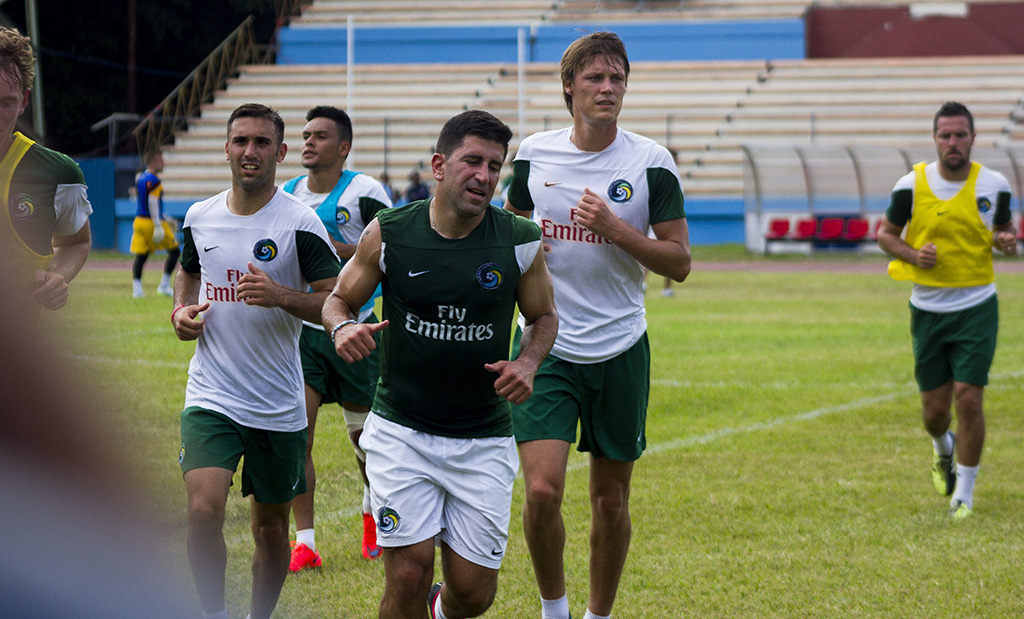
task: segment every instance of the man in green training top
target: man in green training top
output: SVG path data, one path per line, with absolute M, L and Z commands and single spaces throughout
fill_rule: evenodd
M 470 110 L 450 119 L 442 129 L 431 165 L 436 185 L 435 197 L 381 213 L 367 227 L 323 311 L 323 321 L 340 357 L 352 363 L 376 349 L 375 333 L 380 332 L 380 377 L 373 406 L 361 439 L 380 545 L 384 548 L 385 585 L 380 608 L 380 617 L 420 617 L 425 599 L 432 619 L 475 617 L 488 610 L 496 594 L 498 570 L 506 549 L 513 482 L 518 468 L 509 404 L 525 401 L 532 393 L 533 376 L 553 343 L 557 329 L 557 316 L 538 225 L 490 205 L 512 131 L 486 111 Z M 383 282 L 383 321 L 378 324 L 357 323 L 357 310 Z M 508 360 L 513 315 L 517 304 L 525 323 L 520 356 Z M 432 587 L 435 537 L 440 540 L 444 581 Z

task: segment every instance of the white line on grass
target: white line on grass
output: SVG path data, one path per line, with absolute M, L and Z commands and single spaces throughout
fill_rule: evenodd
M 73 353 L 64 353 L 64 356 L 76 361 L 91 363 L 124 364 L 133 365 L 144 365 L 154 367 L 166 367 L 188 370 L 189 363 L 185 362 L 161 360 L 156 360 L 136 358 L 113 358 L 84 355 Z

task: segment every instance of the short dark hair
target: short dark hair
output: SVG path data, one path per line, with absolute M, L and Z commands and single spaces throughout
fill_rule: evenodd
M 933 120 L 933 134 L 937 133 L 938 118 L 943 117 L 966 117 L 968 121 L 970 132 L 974 135 L 974 123 L 972 115 L 965 105 L 954 101 L 946 101 L 936 113 Z
M 151 147 L 144 152 L 142 159 L 143 164 L 148 167 L 151 162 L 157 155 L 161 155 L 163 151 L 158 147 Z
M 599 56 L 605 57 L 613 64 L 620 65 L 628 81 L 630 67 L 624 44 L 615 33 L 607 31 L 600 31 L 585 35 L 575 40 L 564 52 L 560 62 L 560 77 L 563 88 L 563 97 L 568 110 L 572 115 L 572 95 L 565 91 L 565 85 L 572 82 L 577 73 L 583 70 L 592 59 Z
M 285 127 L 284 122 L 279 113 L 274 109 L 262 104 L 254 103 L 247 103 L 239 106 L 232 112 L 228 120 L 227 125 L 228 134 L 230 135 L 231 128 L 234 121 L 239 118 L 260 118 L 269 120 L 274 124 L 277 134 L 277 143 L 279 147 L 284 141 L 284 135 Z
M 503 159 L 508 151 L 508 144 L 512 136 L 512 131 L 504 122 L 488 112 L 481 110 L 468 110 L 457 115 L 448 120 L 443 127 L 438 139 L 436 149 L 438 153 L 448 157 L 464 142 L 466 137 L 471 135 L 500 144 L 504 147 Z
M 351 119 L 345 111 L 333 106 L 321 105 L 313 107 L 309 110 L 305 117 L 307 122 L 320 117 L 326 118 L 335 122 L 340 140 L 352 143 L 353 131 Z

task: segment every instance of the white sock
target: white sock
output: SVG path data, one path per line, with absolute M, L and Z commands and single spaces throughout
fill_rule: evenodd
M 600 616 L 592 613 L 588 608 L 585 614 L 583 619 L 610 619 L 610 615 L 604 616 Z
M 312 527 L 308 529 L 298 530 L 296 534 L 296 544 L 304 544 L 316 553 L 315 531 Z
M 169 286 L 171 277 L 171 275 L 167 273 L 163 273 L 160 284 L 161 287 L 164 287 Z
M 952 455 L 954 447 L 952 435 L 951 433 L 947 431 L 941 437 L 932 439 L 935 452 L 941 456 Z
M 370 491 L 368 485 L 363 485 L 363 493 L 362 512 L 365 514 L 371 514 Z
M 226 609 L 225 609 L 215 613 L 204 613 L 203 615 L 204 619 L 229 619 L 229 615 Z
M 969 467 L 960 464 L 956 464 L 956 484 L 954 493 L 951 499 L 951 504 L 958 500 L 969 507 L 973 508 L 973 491 L 975 480 L 979 466 Z
M 143 291 L 142 283 L 141 279 L 133 279 L 132 281 L 133 293 L 141 294 Z
M 541 598 L 542 610 L 542 619 L 569 619 L 570 617 L 567 594 L 557 599 L 549 600 Z
M 438 595 L 435 600 L 433 608 L 433 612 L 435 619 L 448 619 L 446 615 L 442 611 L 441 597 L 442 596 Z

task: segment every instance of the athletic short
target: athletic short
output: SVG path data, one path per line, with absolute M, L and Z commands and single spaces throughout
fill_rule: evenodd
M 174 228 L 168 221 L 161 221 L 164 237 L 160 243 L 153 243 L 153 236 L 155 227 L 151 218 L 145 217 L 136 217 L 133 222 L 133 233 L 130 245 L 130 252 L 137 255 L 142 254 L 149 254 L 159 250 L 170 250 L 178 247 Z
M 513 483 L 520 463 L 512 436 L 469 439 L 444 437 L 420 432 L 371 414 L 365 425 L 359 444 L 367 453 L 366 471 L 370 484 L 372 510 L 377 524 L 378 542 L 382 547 L 400 547 L 412 545 L 437 537 L 469 562 L 491 569 L 499 569 L 507 546 Z
M 915 364 L 914 373 L 920 392 L 931 391 L 953 381 L 982 386 L 987 385 L 989 372 L 995 353 L 998 328 L 998 300 L 994 295 L 977 306 L 952 313 L 938 313 L 921 310 L 911 305 L 911 331 Z
M 244 462 L 241 475 L 243 496 L 253 495 L 255 502 L 268 504 L 287 503 L 298 495 L 306 492 L 305 475 L 305 454 L 307 435 L 306 429 L 294 432 L 276 432 L 243 426 L 220 413 L 197 407 L 188 407 L 181 414 L 181 448 L 179 454 L 179 464 L 183 473 L 199 468 L 214 467 L 235 471 L 244 455 Z
M 549 355 L 541 365 L 534 379 L 534 393 L 524 404 L 511 406 L 516 442 L 555 438 L 571 443 L 576 442 L 576 427 L 580 428 L 578 451 L 591 453 L 593 457 L 622 461 L 634 461 L 640 457 L 646 446 L 645 426 L 650 384 L 650 351 L 646 332 L 633 346 L 613 358 L 594 364 L 573 363 Z M 513 356 L 518 355 L 518 331 Z
M 337 353 L 327 332 L 303 324 L 299 343 L 304 382 L 323 396 L 322 404 L 347 402 L 368 407 L 372 405 L 379 373 L 378 362 L 379 348 L 372 351 L 368 357 L 352 364 L 346 363 Z M 377 317 L 372 313 L 365 323 L 378 323 Z

